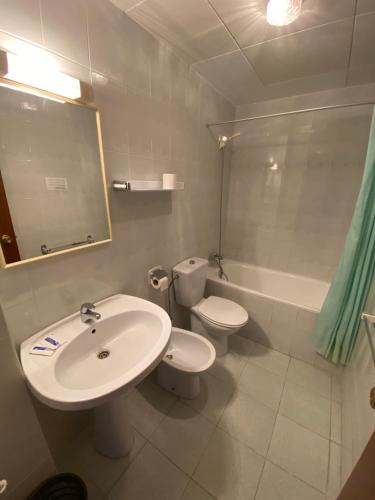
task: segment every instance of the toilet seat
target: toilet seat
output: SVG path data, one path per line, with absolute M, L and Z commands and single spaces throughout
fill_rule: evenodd
M 220 327 L 229 328 L 239 328 L 248 322 L 248 313 L 243 307 L 230 300 L 215 296 L 211 296 L 199 302 L 193 309 L 198 314 L 207 321 Z

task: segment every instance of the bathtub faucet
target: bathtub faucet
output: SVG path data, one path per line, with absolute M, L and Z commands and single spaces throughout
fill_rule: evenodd
M 223 257 L 221 254 L 217 253 L 213 253 L 209 255 L 209 260 L 214 262 L 219 268 L 219 270 L 218 274 L 219 278 L 224 280 L 229 281 L 229 279 L 223 268 L 222 263 Z

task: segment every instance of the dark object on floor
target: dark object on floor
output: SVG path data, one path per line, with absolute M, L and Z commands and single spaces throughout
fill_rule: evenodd
M 74 474 L 68 473 L 63 473 L 54 476 L 41 483 L 35 491 L 29 496 L 27 500 L 87 500 L 88 498 L 86 485 L 81 478 Z

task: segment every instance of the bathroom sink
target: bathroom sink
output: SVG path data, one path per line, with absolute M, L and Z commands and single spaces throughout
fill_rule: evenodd
M 167 349 L 171 333 L 171 322 L 165 311 L 157 305 L 139 298 L 125 295 L 115 295 L 97 303 L 95 311 L 101 315 L 101 319 L 83 323 L 78 312 L 50 326 L 23 342 L 21 346 L 21 362 L 30 389 L 39 400 L 51 407 L 62 410 L 77 410 L 91 408 L 99 409 L 101 426 L 115 428 L 117 423 L 112 420 L 126 419 L 122 416 L 124 400 L 120 395 L 137 384 L 160 363 Z M 30 350 L 40 339 L 49 335 L 65 343 L 51 356 L 30 355 Z M 108 431 L 104 431 L 107 435 L 99 441 L 107 441 L 97 446 L 103 450 L 108 444 Z M 117 456 L 125 454 L 106 450 L 106 456 Z M 128 442 L 124 448 L 130 447 Z

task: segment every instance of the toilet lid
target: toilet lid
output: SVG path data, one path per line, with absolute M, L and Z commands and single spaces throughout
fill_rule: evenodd
M 199 305 L 199 313 L 210 321 L 211 321 L 219 325 L 228 326 L 240 326 L 246 324 L 248 320 L 248 312 L 241 306 L 232 301 L 220 297 L 210 296 Z

